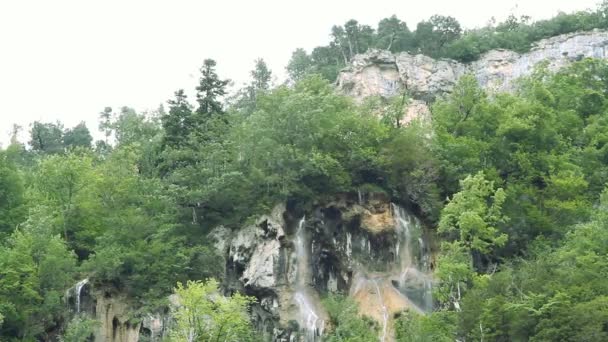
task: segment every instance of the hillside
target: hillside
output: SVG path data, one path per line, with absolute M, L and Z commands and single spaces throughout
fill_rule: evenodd
M 313 58 L 305 69 L 288 68 L 292 78 L 283 85 L 271 85 L 272 73 L 262 58 L 255 61 L 250 80 L 236 95 L 228 96 L 229 81 L 218 75 L 216 60 L 204 60 L 193 100 L 181 88 L 164 106 L 151 113 L 105 107 L 98 116 L 103 139 L 95 141 L 84 123 L 67 129 L 59 122 L 33 122 L 27 143 L 19 141 L 19 128 L 15 126 L 10 145 L 0 150 L 0 341 L 130 342 L 145 341 L 278 341 L 283 342 L 468 341 L 608 341 L 608 64 L 607 58 L 608 32 L 603 30 L 602 8 L 538 23 L 513 21 L 497 25 L 496 37 L 541 37 L 535 43 L 518 41 L 518 50 L 493 49 L 509 44 L 489 45 L 474 58 L 448 59 L 450 50 L 486 31 L 459 32 L 432 56 L 423 54 L 425 21 L 412 33 L 398 21 L 402 40 L 388 31 L 345 25 L 340 41 L 330 47 L 345 58 L 333 64 L 320 64 Z M 354 45 L 347 34 L 357 27 L 390 48 L 380 49 Z M 567 19 L 578 25 L 544 30 Z M 414 50 L 398 45 L 418 36 Z

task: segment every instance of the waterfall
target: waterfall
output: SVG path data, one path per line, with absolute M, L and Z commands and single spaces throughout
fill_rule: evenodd
M 75 307 L 76 313 L 80 313 L 81 307 L 82 289 L 83 289 L 85 285 L 89 283 L 89 280 L 90 279 L 86 278 L 78 282 L 71 288 L 66 291 L 66 301 L 67 303 L 69 298 L 75 298 Z
M 402 293 L 422 312 L 428 312 L 432 310 L 432 280 L 429 267 L 430 252 L 425 243 L 421 225 L 415 217 L 409 214 L 402 208 L 394 204 L 392 206 L 398 236 L 397 249 L 400 274 L 398 278 L 399 290 Z
M 346 243 L 346 254 L 349 259 L 351 258 L 352 254 L 352 236 L 350 232 L 347 232 L 346 235 L 347 238 Z
M 377 280 L 374 279 L 373 282 L 375 286 L 378 297 L 379 303 L 381 305 L 383 317 L 383 325 L 381 342 L 385 342 L 387 333 L 389 315 L 388 310 L 385 304 L 384 305 L 384 300 L 382 296 L 382 294 L 378 285 Z
M 80 312 L 81 300 L 81 293 L 84 286 L 85 285 L 88 283 L 88 279 L 86 278 L 83 280 L 82 280 L 76 284 L 76 312 L 78 313 Z
M 304 228 L 305 222 L 305 216 L 299 222 L 296 233 L 295 246 L 297 264 L 296 283 L 296 291 L 294 299 L 299 308 L 299 320 L 300 326 L 305 332 L 305 342 L 312 342 L 319 341 L 323 333 L 325 322 L 320 316 L 315 304 L 317 303 L 313 290 L 310 288 L 311 274 L 311 270 L 308 251 L 306 247 L 307 245 L 306 233 Z

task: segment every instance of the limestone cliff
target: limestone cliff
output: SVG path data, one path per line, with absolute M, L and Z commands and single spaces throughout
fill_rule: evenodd
M 446 59 L 437 60 L 423 55 L 412 55 L 405 52 L 394 54 L 386 51 L 374 50 L 355 56 L 350 66 L 341 71 L 337 80 L 338 89 L 343 93 L 361 101 L 366 97 L 373 95 L 388 97 L 393 96 L 406 89 L 414 99 L 408 111 L 408 117 L 429 113 L 426 105 L 435 98 L 450 91 L 458 78 L 467 73 L 473 74 L 481 86 L 491 92 L 513 90 L 518 78 L 530 74 L 539 62 L 547 61 L 550 70 L 556 70 L 582 58 L 590 57 L 603 59 L 608 58 L 608 31 L 595 30 L 590 32 L 583 32 L 562 35 L 539 41 L 529 52 L 522 54 L 507 50 L 493 50 L 483 54 L 479 60 L 468 64 Z
M 321 336 L 331 327 L 320 298 L 327 293 L 347 293 L 359 303 L 363 313 L 379 322 L 381 341 L 392 341 L 392 317 L 405 310 L 427 311 L 432 307 L 431 290 L 431 249 L 426 233 L 418 219 L 392 203 L 381 194 L 362 196 L 351 194 L 338 196 L 334 200 L 318 204 L 304 211 L 282 205 L 276 207 L 270 215 L 263 216 L 254 223 L 237 231 L 229 237 L 224 228 L 220 227 L 210 235 L 218 237 L 220 252 L 227 252 L 226 279 L 224 285 L 228 292 L 239 291 L 256 297 L 258 301 L 252 311 L 252 319 L 257 329 L 263 332 L 266 341 L 299 341 L 314 342 L 322 340 Z

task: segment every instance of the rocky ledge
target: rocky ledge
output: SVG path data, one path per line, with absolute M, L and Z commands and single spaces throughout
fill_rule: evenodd
M 589 57 L 603 59 L 608 58 L 608 31 L 594 30 L 595 31 L 566 34 L 539 41 L 529 52 L 522 54 L 507 50 L 492 50 L 482 55 L 479 60 L 466 64 L 447 59 L 436 59 L 423 55 L 414 55 L 404 52 L 395 54 L 381 50 L 371 50 L 366 53 L 355 56 L 350 66 L 341 71 L 337 80 L 337 87 L 343 93 L 360 101 L 369 96 L 391 97 L 405 90 L 414 98 L 407 113 L 408 118 L 428 114 L 428 104 L 437 97 L 449 92 L 462 75 L 469 73 L 475 76 L 481 86 L 490 92 L 511 91 L 515 88 L 517 79 L 530 74 L 539 62 L 547 61 L 549 70 L 556 70 L 578 60 Z

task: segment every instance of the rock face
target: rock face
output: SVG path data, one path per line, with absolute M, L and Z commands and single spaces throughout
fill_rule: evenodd
M 377 320 L 381 328 L 381 341 L 392 341 L 392 316 L 404 310 L 426 311 L 430 309 L 431 270 L 430 245 L 420 222 L 400 208 L 391 204 L 384 195 L 341 195 L 330 202 L 317 205 L 305 211 L 282 205 L 276 207 L 271 215 L 263 216 L 254 223 L 237 231 L 228 243 L 225 288 L 228 293 L 239 291 L 256 297 L 258 301 L 252 311 L 252 319 L 256 328 L 263 332 L 266 341 L 294 341 L 313 342 L 320 341 L 324 332 L 330 329 L 328 317 L 319 299 L 323 294 L 341 292 L 349 295 L 359 302 L 364 314 Z
M 96 310 L 95 317 L 100 323 L 95 336 L 94 342 L 135 342 L 139 341 L 139 335 L 141 323 L 134 323 L 129 320 L 128 311 L 129 307 L 126 298 L 119 296 L 112 296 L 107 293 L 96 293 Z
M 556 70 L 577 60 L 588 57 L 604 59 L 608 57 L 608 31 L 596 30 L 589 32 L 566 34 L 539 41 L 530 52 L 522 54 L 507 50 L 493 50 L 486 53 L 478 60 L 469 65 L 446 59 L 437 60 L 423 55 L 412 55 L 405 52 L 394 54 L 386 51 L 374 50 L 355 56 L 351 65 L 340 73 L 337 80 L 338 89 L 345 94 L 351 96 L 360 102 L 366 97 L 373 95 L 388 97 L 393 96 L 406 89 L 415 99 L 408 110 L 407 117 L 412 118 L 428 111 L 424 104 L 450 91 L 459 78 L 466 73 L 471 73 L 476 77 L 480 85 L 491 92 L 514 90 L 516 79 L 530 74 L 539 62 L 547 61 L 550 70 Z
M 66 295 L 67 303 L 75 315 L 83 315 L 96 320 L 98 324 L 90 341 L 99 342 L 136 342 L 140 341 L 159 342 L 163 340 L 167 332 L 170 321 L 169 316 L 158 314 L 149 314 L 141 320 L 135 320 L 131 317 L 133 305 L 128 298 L 112 289 L 94 289 L 89 281 L 86 279 L 79 282 L 72 288 L 67 291 Z

